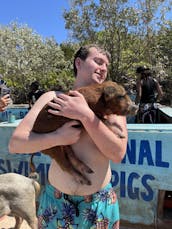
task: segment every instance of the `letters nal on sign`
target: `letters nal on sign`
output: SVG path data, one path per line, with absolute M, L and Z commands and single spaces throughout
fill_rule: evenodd
M 172 181 L 171 177 L 172 171 L 172 158 L 171 154 L 172 148 L 172 141 L 170 141 L 172 136 L 172 132 L 158 131 L 148 131 L 150 132 L 142 131 L 129 131 L 129 135 L 126 154 L 121 164 L 111 163 L 112 171 L 112 183 L 117 192 L 121 210 L 122 208 L 121 215 L 122 219 L 127 220 L 131 219 L 136 223 L 143 223 L 149 224 L 153 223 L 154 218 L 156 213 L 155 209 L 157 206 L 158 190 L 172 190 Z M 145 218 L 145 212 L 147 212 L 146 219 Z

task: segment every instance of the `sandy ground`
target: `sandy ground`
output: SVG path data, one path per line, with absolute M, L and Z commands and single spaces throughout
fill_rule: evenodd
M 0 220 L 0 229 L 12 229 L 14 227 L 15 223 L 15 218 L 7 216 L 6 217 Z M 23 221 L 22 225 L 20 229 L 31 229 L 28 225 L 26 221 Z M 120 227 L 120 229 L 129 229 L 131 228 L 124 227 Z
M 0 219 L 0 229 L 10 229 L 14 228 L 15 222 L 15 218 L 6 216 L 7 217 L 5 217 L 2 219 Z M 21 228 L 22 229 L 31 229 L 26 222 L 27 221 L 23 221 Z
M 14 228 L 15 222 L 15 218 L 7 216 L 2 219 L 0 219 L 0 229 L 10 229 Z M 23 221 L 22 225 L 20 229 L 31 229 L 28 225 L 26 221 Z M 121 225 L 120 229 L 131 229 L 131 226 L 130 228 L 128 227 L 122 227 Z M 137 229 L 136 227 L 135 229 Z M 138 229 L 140 229 L 139 227 Z

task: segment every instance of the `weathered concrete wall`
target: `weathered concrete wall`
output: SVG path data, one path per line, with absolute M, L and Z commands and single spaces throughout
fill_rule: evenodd
M 158 190 L 172 190 L 172 181 L 171 177 L 172 171 L 172 158 L 171 154 L 172 146 L 172 128 L 171 124 L 166 125 L 162 124 L 152 125 L 138 124 L 136 125 L 128 125 L 128 129 L 129 137 L 126 155 L 121 164 L 116 165 L 112 163 L 112 171 L 113 175 L 112 180 L 113 184 L 117 191 L 121 210 L 121 217 L 123 220 L 137 224 L 151 225 L 156 223 L 157 219 Z
M 117 192 L 119 200 L 121 216 L 122 221 L 136 224 L 142 224 L 150 226 L 156 224 L 157 218 L 158 190 L 172 190 L 172 181 L 171 177 L 172 171 L 172 131 L 171 124 L 159 124 L 153 125 L 137 124 L 128 124 L 128 129 L 129 137 L 126 155 L 121 164 L 116 164 L 112 163 L 112 183 Z M 8 153 L 8 143 L 11 135 L 16 126 L 18 125 L 19 121 L 14 122 L 16 123 L 9 123 L 5 122 L 0 124 L 0 173 L 15 172 L 28 176 L 29 170 L 29 162 L 30 156 L 29 154 L 23 155 L 20 154 L 12 155 Z M 34 159 L 38 171 L 40 175 L 40 181 L 43 186 L 47 182 L 47 172 L 49 168 L 50 158 L 38 152 Z
M 28 112 L 28 106 L 29 108 L 28 104 L 22 104 L 20 105 L 16 104 L 12 104 L 14 105 L 9 105 L 7 109 L 3 112 L 0 112 L 0 122 L 3 122 L 8 120 L 9 113 L 11 113 L 15 115 L 16 119 L 22 119 Z

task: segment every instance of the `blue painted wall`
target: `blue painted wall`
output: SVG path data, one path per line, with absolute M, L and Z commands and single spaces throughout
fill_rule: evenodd
M 15 105 L 10 105 L 4 112 L 0 112 L 0 122 L 3 122 L 8 120 L 9 113 L 13 113 L 11 114 L 15 115 L 16 120 L 17 119 L 21 119 L 25 117 L 24 116 L 28 113 L 28 105 L 25 105 L 18 107 Z
M 117 191 L 119 199 L 121 211 L 121 218 L 130 222 L 135 223 L 141 223 L 149 225 L 154 223 L 157 213 L 158 194 L 158 190 L 168 190 L 172 191 L 172 181 L 171 177 L 172 171 L 172 140 L 171 142 L 172 134 L 172 126 L 162 124 L 153 126 L 149 125 L 144 125 L 138 124 L 132 125 L 128 124 L 128 130 L 129 136 L 126 155 L 121 164 L 116 164 L 112 163 L 112 182 Z
M 158 190 L 172 190 L 172 181 L 171 177 L 172 171 L 172 128 L 171 124 L 158 124 L 154 125 L 144 124 L 128 124 L 128 130 L 129 136 L 126 155 L 121 164 L 117 164 L 111 163 L 112 169 L 112 183 L 118 195 L 120 206 L 121 218 L 132 223 L 154 224 L 154 221 L 156 217 L 157 207 L 157 198 Z M 5 122 L 0 124 L 0 173 L 15 172 L 28 176 L 29 170 L 29 163 L 30 155 L 28 154 L 22 155 L 18 154 L 14 155 L 8 153 L 8 143 L 14 129 L 18 124 L 20 120 L 18 120 L 14 123 Z M 38 152 L 34 159 L 36 165 L 40 175 L 40 181 L 43 186 L 47 182 L 47 172 L 49 168 L 50 158 Z

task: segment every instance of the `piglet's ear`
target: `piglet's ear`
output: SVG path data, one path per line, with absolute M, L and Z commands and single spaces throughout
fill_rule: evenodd
M 114 87 L 110 86 L 106 87 L 104 89 L 104 97 L 105 101 L 108 101 L 114 98 L 117 92 L 117 91 Z

